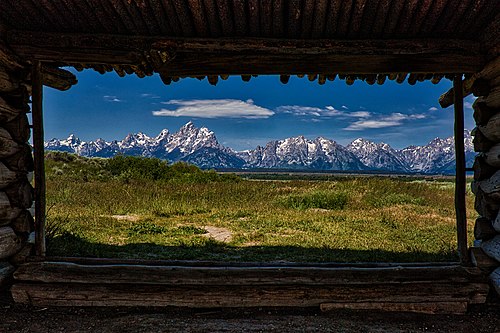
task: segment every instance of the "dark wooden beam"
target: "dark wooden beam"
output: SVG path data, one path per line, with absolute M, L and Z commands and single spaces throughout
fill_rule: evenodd
M 43 116 L 43 81 L 42 66 L 40 61 L 34 60 L 32 67 L 32 109 L 34 157 L 35 169 L 34 175 L 35 181 L 35 251 L 37 256 L 44 256 L 46 251 L 45 236 L 45 178 L 44 155 L 44 139 Z
M 206 53 L 201 56 L 197 53 L 178 53 L 175 59 L 163 65 L 158 71 L 170 76 L 216 75 L 222 73 L 233 75 L 250 74 L 289 74 L 293 75 L 307 73 L 323 74 L 340 73 L 373 74 L 393 72 L 417 72 L 428 73 L 445 72 L 449 73 L 460 72 L 463 68 L 468 72 L 477 69 L 473 59 L 468 56 L 455 55 L 455 60 L 461 58 L 461 63 L 445 62 L 450 58 L 433 55 L 358 55 L 294 54 L 272 54 Z M 473 62 L 467 65 L 468 60 Z
M 455 205 L 457 229 L 458 250 L 460 259 L 463 264 L 469 264 L 469 256 L 467 240 L 467 226 L 466 203 L 466 182 L 464 136 L 464 119 L 463 96 L 463 84 L 462 75 L 456 75 L 453 82 L 454 95 L 455 124 L 454 128 L 455 142 L 456 170 L 455 191 Z
M 190 73 L 202 75 L 207 62 L 212 66 L 205 71 L 212 75 L 230 72 L 236 74 L 261 74 L 319 72 L 330 73 L 334 70 L 359 74 L 400 72 L 445 73 L 472 73 L 481 69 L 484 63 L 479 42 L 466 40 L 428 39 L 402 40 L 304 40 L 248 38 L 244 39 L 207 39 L 104 35 L 51 33 L 12 31 L 7 36 L 7 40 L 12 49 L 22 57 L 55 62 L 95 64 L 139 64 L 145 60 L 144 54 L 154 49 L 167 52 L 175 51 L 176 56 L 172 58 L 170 71 L 174 71 L 176 67 L 199 66 L 189 69 Z M 237 69 L 244 65 L 246 73 Z M 256 69 L 248 70 L 256 64 L 260 64 Z M 286 64 L 291 60 L 295 60 L 293 64 Z
M 200 267 L 186 266 L 107 264 L 84 265 L 75 263 L 51 261 L 27 263 L 19 267 L 14 276 L 17 280 L 24 281 L 52 283 L 87 283 L 110 284 L 146 284 L 150 283 L 172 285 L 297 285 L 366 285 L 382 281 L 387 284 L 416 282 L 421 283 L 435 283 L 439 282 L 448 283 L 487 282 L 480 269 L 468 268 L 459 265 L 445 266 L 427 266 L 407 267 L 401 266 L 372 268 L 350 267 L 287 267 L 273 266 L 267 267 L 258 265 L 243 267 L 221 266 Z
M 51 66 L 44 65 L 46 66 L 42 66 L 43 78 L 43 85 L 59 90 L 64 91 L 69 89 L 78 82 L 76 76 L 72 73 L 66 70 Z

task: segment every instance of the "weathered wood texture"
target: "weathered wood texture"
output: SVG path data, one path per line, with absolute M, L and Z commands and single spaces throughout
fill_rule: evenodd
M 496 217 L 493 222 L 493 227 L 500 235 L 500 210 L 498 214 Z
M 497 268 L 499 265 L 498 261 L 497 261 L 489 256 L 479 247 L 471 247 L 470 250 L 471 261 L 474 266 L 486 271 L 491 272 L 491 270 Z
M 358 310 L 382 311 L 395 312 L 409 312 L 427 314 L 465 314 L 467 310 L 467 302 L 422 302 L 414 303 L 408 302 L 404 303 L 376 302 L 341 302 L 337 303 L 324 303 L 319 306 L 322 312 L 336 311 L 341 309 Z
M 29 182 L 25 179 L 18 182 L 12 184 L 8 187 L 3 190 L 6 194 L 12 206 L 17 207 L 24 209 L 27 209 L 31 207 L 33 202 L 33 188 Z
M 467 236 L 466 196 L 466 182 L 464 136 L 464 117 L 463 94 L 463 84 L 462 75 L 456 75 L 453 80 L 454 94 L 454 109 L 455 119 L 454 126 L 455 148 L 456 171 L 455 182 L 455 205 L 457 232 L 458 253 L 462 263 L 469 263 L 468 253 Z
M 0 192 L 0 223 L 3 224 L 7 224 L 9 223 L 13 220 L 18 217 L 22 210 L 21 208 L 12 206 L 6 193 L 4 192 Z
M 261 266 L 181 266 L 159 265 L 93 264 L 79 264 L 68 262 L 54 262 L 42 261 L 22 264 L 15 273 L 16 282 L 12 289 L 12 294 L 16 302 L 44 306 L 180 306 L 203 308 L 214 307 L 258 307 L 262 306 L 301 307 L 319 306 L 324 303 L 411 303 L 462 302 L 468 304 L 485 302 L 488 291 L 487 275 L 478 268 L 468 268 L 456 265 L 436 265 L 424 266 L 419 264 L 402 266 L 369 267 Z
M 478 127 L 473 130 L 473 136 L 474 136 L 473 140 L 474 150 L 477 152 L 488 152 L 495 144 L 496 143 L 492 141 L 487 138 L 482 132 L 479 127 Z
M 500 143 L 499 143 L 490 148 L 490 150 L 484 153 L 485 159 L 486 162 L 490 165 L 497 168 L 498 169 L 500 169 Z
M 492 166 L 487 163 L 484 157 L 479 155 L 480 156 L 476 156 L 473 167 L 474 171 L 474 179 L 477 181 L 483 180 L 491 177 L 497 170 L 498 169 Z
M 497 57 L 496 59 L 490 62 L 479 72 L 474 74 L 469 78 L 465 80 L 462 89 L 462 93 L 464 97 L 468 96 L 472 93 L 476 96 L 482 96 L 487 95 L 490 91 L 491 87 L 487 82 L 491 81 L 500 75 L 500 57 Z M 453 87 L 445 93 L 440 96 L 439 100 L 439 104 L 444 108 L 451 106 L 454 102 L 454 89 Z M 482 101 L 484 99 L 481 98 L 475 101 L 477 102 L 478 100 Z M 478 122 L 476 118 L 476 122 L 480 124 L 482 122 Z
M 22 151 L 22 145 L 14 141 L 12 137 L 6 129 L 0 127 L 0 158 L 5 158 L 13 155 Z
M 7 130 L 13 139 L 15 141 L 19 143 L 25 143 L 29 140 L 31 133 L 27 116 L 26 114 L 21 114 L 11 121 L 2 123 L 1 127 Z
M 17 234 L 28 234 L 34 231 L 34 221 L 32 216 L 27 210 L 23 210 L 15 219 L 13 219 L 10 225 Z
M 0 262 L 0 287 L 4 285 L 11 280 L 13 274 L 15 270 L 14 266 L 13 266 L 8 262 Z
M 44 76 L 42 70 L 41 61 L 34 61 L 31 74 L 32 82 L 32 100 L 33 134 L 34 159 L 35 171 L 34 175 L 35 179 L 35 187 L 34 191 L 35 203 L 35 250 L 37 255 L 41 256 L 45 255 L 46 250 L 45 235 L 46 232 L 45 227 L 46 210 L 45 185 L 44 138 L 43 115 L 43 80 Z M 25 208 L 31 207 L 31 204 Z
M 16 182 L 24 178 L 26 178 L 26 174 L 9 170 L 10 169 L 6 167 L 4 163 L 0 162 L 0 190 L 4 189 L 15 182 Z
M 9 262 L 16 266 L 16 267 L 25 263 L 33 254 L 33 249 L 34 245 L 33 244 L 28 242 L 29 243 L 24 243 L 23 246 L 16 254 L 9 258 Z
M 490 274 L 490 280 L 494 288 L 498 295 L 500 295 L 500 267 L 498 268 Z
M 499 111 L 486 105 L 484 97 L 479 97 L 474 101 L 473 106 L 474 111 L 473 116 L 476 123 L 476 124 L 481 125 L 485 125 L 492 116 L 496 114 Z
M 495 229 L 493 228 L 493 224 L 491 220 L 483 217 L 479 217 L 481 218 L 476 219 L 474 229 L 474 235 L 475 239 L 482 240 L 487 240 L 493 238 L 497 233 Z
M 475 193 L 475 209 L 479 214 L 481 216 L 490 219 L 494 219 L 497 215 L 500 208 L 500 202 L 494 197 L 492 198 L 487 195 L 479 188 Z
M 0 259 L 4 259 L 8 258 L 18 252 L 22 248 L 21 240 L 15 233 L 12 228 L 8 227 L 0 227 Z
M 475 208 L 478 213 L 491 221 L 495 219 L 498 213 L 500 206 L 500 170 L 494 173 L 491 177 L 484 180 L 478 181 L 473 181 L 471 187 L 474 194 L 476 195 L 475 200 Z
M 496 86 L 498 87 L 493 87 L 493 88 L 490 92 L 484 99 L 485 104 L 489 107 L 492 108 L 496 109 L 500 109 L 500 86 Z
M 13 171 L 26 173 L 30 172 L 34 170 L 34 164 L 33 157 L 31 151 L 31 146 L 28 144 L 22 144 L 19 151 L 8 157 L 2 159 L 3 163 L 11 170 Z
M 13 120 L 17 117 L 22 113 L 24 112 L 24 111 L 10 105 L 4 98 L 0 97 L 0 122 L 9 122 Z
M 478 44 L 472 41 L 427 39 L 397 40 L 290 40 L 245 38 L 231 39 L 204 39 L 106 35 L 70 34 L 35 32 L 11 31 L 7 37 L 10 45 L 20 56 L 42 60 L 67 63 L 100 64 L 135 66 L 144 63 L 158 72 L 173 76 L 198 75 L 247 74 L 358 73 L 370 74 L 406 72 L 441 73 L 473 73 L 479 71 L 484 65 Z M 155 50 L 165 52 L 164 61 L 159 62 L 152 61 L 158 57 L 144 57 L 145 53 L 151 54 Z
M 21 60 L 11 49 L 7 47 L 3 41 L 3 39 L 0 39 L 0 65 L 12 71 L 20 70 L 24 67 Z
M 478 125 L 478 128 L 484 136 L 493 142 L 497 143 L 500 142 L 500 113 L 497 113 L 489 119 L 486 125 Z
M 78 82 L 76 76 L 72 73 L 66 70 L 55 67 L 49 66 L 42 66 L 43 78 L 43 85 L 59 90 L 64 91 L 69 89 Z
M 85 284 L 41 284 L 15 283 L 11 290 L 14 300 L 19 303 L 24 303 L 39 306 L 173 306 L 202 308 L 219 307 L 307 307 L 318 306 L 323 303 L 328 303 L 352 301 L 361 302 L 464 302 L 472 303 L 484 302 L 489 289 L 488 285 L 484 283 L 452 284 L 448 283 L 377 285 L 366 285 L 354 286 L 350 285 L 330 286 L 288 286 L 284 285 L 272 286 L 267 285 L 253 286 L 244 285 L 234 286 L 217 286 L 209 285 L 181 286 L 147 285 L 131 284 L 123 285 L 109 284 L 105 285 Z
M 297 285 L 367 285 L 375 283 L 397 284 L 406 283 L 433 283 L 437 281 L 447 281 L 451 283 L 484 282 L 484 277 L 480 271 L 473 268 L 467 268 L 460 266 L 430 266 L 408 267 L 366 268 L 342 267 L 344 268 L 300 267 L 206 267 L 170 266 L 126 265 L 85 265 L 61 262 L 42 262 L 26 263 L 18 269 L 15 276 L 17 280 L 51 283 L 59 282 L 64 283 L 130 284 L 205 285 Z
M 0 66 L 0 92 L 9 92 L 15 90 L 19 88 L 19 81 L 17 80 L 12 79 L 10 75 L 5 71 L 5 69 Z
M 481 249 L 489 256 L 494 259 L 498 261 L 500 266 L 500 234 L 489 240 L 481 242 Z

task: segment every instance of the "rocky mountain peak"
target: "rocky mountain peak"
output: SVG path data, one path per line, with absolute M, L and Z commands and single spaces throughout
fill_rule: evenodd
M 63 140 L 54 139 L 45 143 L 45 149 L 71 152 L 86 156 L 110 157 L 119 153 L 123 154 L 155 157 L 171 161 L 186 161 L 205 168 L 266 168 L 328 170 L 374 170 L 398 172 L 443 173 L 454 173 L 454 137 L 433 139 L 425 146 L 411 146 L 398 150 L 385 143 L 376 143 L 363 138 L 357 138 L 345 147 L 328 138 L 321 137 L 311 140 L 302 135 L 279 140 L 270 141 L 264 146 L 258 146 L 254 149 L 236 152 L 218 142 L 214 132 L 205 127 L 197 128 L 193 122 L 188 122 L 176 132 L 171 133 L 165 128 L 155 137 L 150 137 L 142 132 L 127 135 L 123 140 L 108 142 L 102 139 L 84 143 L 73 134 Z M 472 139 L 469 131 L 465 131 L 466 156 L 470 159 L 474 157 Z M 466 165 L 471 165 L 473 160 L 469 160 Z

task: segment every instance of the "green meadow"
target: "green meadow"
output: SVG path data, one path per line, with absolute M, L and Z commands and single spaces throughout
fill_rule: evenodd
M 64 153 L 49 152 L 46 158 L 47 190 L 47 243 L 49 255 L 60 256 L 226 261 L 345 262 L 373 261 L 380 262 L 457 261 L 453 180 L 441 178 L 429 179 L 365 176 L 328 177 L 320 180 L 306 178 L 265 180 L 201 170 L 183 163 L 169 165 L 161 160 L 121 156 L 110 159 L 84 158 Z M 470 234 L 476 216 L 473 207 L 473 197 L 469 190 L 467 197 L 468 219 Z

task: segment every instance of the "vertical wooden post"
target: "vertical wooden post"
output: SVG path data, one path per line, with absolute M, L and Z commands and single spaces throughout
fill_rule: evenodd
M 32 111 L 33 133 L 34 161 L 34 175 L 35 185 L 34 189 L 35 195 L 35 251 L 37 256 L 45 256 L 46 251 L 45 236 L 45 211 L 46 207 L 45 188 L 44 146 L 43 111 L 43 88 L 41 66 L 41 61 L 33 61 L 32 74 L 31 73 L 32 83 Z
M 459 257 L 462 264 L 468 264 L 469 262 L 468 254 L 467 233 L 466 199 L 466 173 L 464 139 L 464 119 L 463 96 L 463 86 L 462 75 L 456 75 L 453 82 L 454 96 L 454 110 L 455 120 L 454 129 L 455 145 L 456 167 L 455 192 L 455 205 L 457 229 L 457 236 Z

